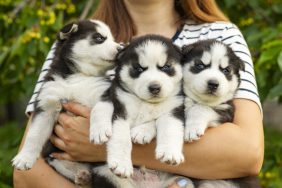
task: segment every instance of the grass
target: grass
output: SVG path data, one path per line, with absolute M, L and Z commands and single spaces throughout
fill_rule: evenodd
M 261 171 L 259 175 L 263 187 L 268 188 L 282 188 L 282 132 L 272 129 L 265 127 L 265 158 L 263 166 Z M 0 188 L 12 188 L 12 174 L 13 170 L 11 166 L 11 160 L 16 153 L 16 152 L 24 131 L 23 129 L 18 127 L 15 123 L 10 123 L 0 127 Z

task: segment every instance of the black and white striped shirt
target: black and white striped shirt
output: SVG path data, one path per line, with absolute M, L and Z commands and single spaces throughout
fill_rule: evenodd
M 224 43 L 231 47 L 234 51 L 236 55 L 242 59 L 245 63 L 245 71 L 240 71 L 241 79 L 241 83 L 237 92 L 234 98 L 239 98 L 248 99 L 256 102 L 261 109 L 261 105 L 257 89 L 257 87 L 252 59 L 247 45 L 245 40 L 237 26 L 231 23 L 225 22 L 217 22 L 200 24 L 196 24 L 192 22 L 187 22 L 179 32 L 174 36 L 173 40 L 176 45 L 181 46 L 190 44 L 195 42 L 199 40 L 211 39 L 215 39 Z M 46 74 L 47 73 L 53 58 L 55 49 L 55 44 L 54 44 L 48 54 L 46 59 L 44 63 L 32 96 L 28 104 L 26 110 L 27 115 L 35 109 L 33 104 L 43 83 L 43 79 Z

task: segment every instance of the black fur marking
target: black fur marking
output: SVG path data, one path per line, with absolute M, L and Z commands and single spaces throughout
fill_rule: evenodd
M 56 152 L 56 153 L 61 152 L 63 151 L 59 149 L 52 144 L 50 140 L 48 140 L 44 146 L 42 150 L 42 154 L 41 152 L 43 158 L 48 158 L 50 154 Z
M 237 184 L 238 184 L 240 188 L 261 188 L 261 187 L 258 177 L 254 176 L 249 176 L 251 177 L 245 177 L 234 179 L 232 181 Z
M 174 109 L 173 110 L 172 112 L 174 117 L 175 117 L 183 122 L 183 126 L 184 124 L 184 115 L 185 117 L 184 112 L 184 105 L 182 105 Z
M 171 40 L 158 35 L 147 35 L 145 36 L 139 37 L 135 39 L 127 46 L 117 55 L 117 64 L 124 64 L 122 65 L 132 64 L 133 69 L 130 69 L 130 76 L 133 78 L 138 78 L 142 71 L 137 71 L 140 67 L 144 69 L 145 72 L 146 68 L 147 67 L 142 67 L 137 63 L 139 60 L 137 52 L 135 50 L 136 48 L 145 44 L 149 41 L 156 41 L 163 44 L 166 48 L 167 51 L 166 51 L 168 59 L 167 60 L 167 64 L 162 67 L 159 67 L 160 70 L 166 73 L 170 76 L 174 76 L 175 74 L 175 70 L 171 67 L 166 66 L 171 64 L 169 63 L 173 61 L 177 62 L 181 62 L 181 53 L 180 49 L 176 46 L 172 44 Z
M 206 65 L 206 64 L 203 63 L 200 59 L 196 58 L 194 61 L 194 65 L 190 67 L 190 71 L 195 74 L 199 73 L 206 69 L 211 67 L 211 64 Z
M 225 76 L 228 81 L 230 81 L 232 78 L 232 72 L 231 68 L 232 70 L 231 66 L 229 66 L 225 68 L 219 67 L 219 68 L 221 71 Z
M 170 76 L 174 76 L 175 74 L 175 70 L 172 65 L 173 64 L 167 63 L 162 67 L 159 67 L 158 65 L 158 69 L 164 72 L 168 75 Z
M 226 109 L 223 110 L 221 109 L 214 108 L 215 112 L 219 114 L 220 118 L 219 121 L 221 124 L 224 123 L 229 122 L 233 122 L 234 117 L 235 107 L 232 100 L 228 101 L 225 103 L 228 104 L 230 107 Z
M 78 30 L 75 32 L 71 33 L 69 37 L 67 39 L 61 40 L 58 33 L 58 39 L 56 45 L 56 49 L 54 53 L 54 58 L 47 75 L 46 74 L 46 79 L 51 76 L 55 74 L 60 76 L 64 78 L 66 78 L 70 75 L 78 72 L 78 70 L 74 63 L 71 59 L 71 54 L 72 50 L 71 50 L 75 43 L 77 41 L 85 38 L 93 33 L 97 33 L 96 30 L 97 24 L 94 23 L 88 20 L 84 20 L 86 21 L 80 21 L 76 23 L 78 26 Z M 67 31 L 71 28 L 69 26 L 73 24 L 69 24 L 60 30 L 63 31 Z
M 107 178 L 95 173 L 92 173 L 91 182 L 92 186 L 90 187 L 95 188 L 118 188 L 113 184 L 107 179 Z
M 110 88 L 105 91 L 101 98 L 103 102 L 104 101 L 112 102 L 114 107 L 114 113 L 113 111 L 112 121 L 117 120 L 115 119 L 121 118 L 126 119 L 127 115 L 125 108 L 125 106 L 119 101 L 117 96 L 116 93 L 117 88 L 122 88 L 119 84 L 117 76 L 116 76 L 113 81 Z
M 124 104 L 121 103 L 115 93 L 113 94 L 116 95 L 112 98 L 112 102 L 114 107 L 114 110 L 112 120 L 113 121 L 119 118 L 121 118 L 126 119 L 127 115 L 127 114 Z
M 138 78 L 140 74 L 147 70 L 147 68 L 142 67 L 137 63 L 132 63 L 132 66 L 129 70 L 129 75 L 133 78 Z M 138 62 L 138 56 L 137 59 L 135 62 Z M 133 60 L 134 62 L 134 59 Z
M 216 40 L 203 40 L 198 42 L 185 46 L 182 47 L 182 54 L 183 54 L 182 58 L 182 62 L 183 64 L 191 62 L 192 60 L 196 58 L 200 59 L 202 56 L 204 51 L 209 51 L 211 46 L 215 41 Z

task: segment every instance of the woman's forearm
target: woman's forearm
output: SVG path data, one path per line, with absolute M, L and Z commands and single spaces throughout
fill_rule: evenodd
M 76 186 L 72 183 L 56 172 L 48 165 L 45 163 L 43 159 L 39 159 L 35 164 L 33 168 L 27 171 L 24 171 L 14 170 L 13 179 L 14 184 L 14 188 L 51 188 L 49 187 L 56 188 L 63 188 L 61 187 L 68 188 L 75 188 Z
M 263 133 L 260 112 L 257 112 L 258 108 L 253 102 L 243 101 L 248 103 L 243 105 L 241 100 L 238 101 L 234 104 L 238 107 L 242 105 L 248 106 L 245 108 L 239 108 L 236 113 L 234 123 L 227 123 L 216 128 L 212 128 L 206 131 L 205 135 L 198 141 L 184 145 L 185 163 L 178 166 L 169 166 L 165 164 L 162 164 L 156 160 L 154 152 L 155 148 L 155 142 L 144 146 L 134 145 L 133 150 L 133 160 L 135 165 L 145 165 L 149 168 L 161 170 L 192 177 L 204 179 L 213 179 L 232 178 L 258 174 L 261 167 L 263 159 Z M 256 117 L 252 117 L 248 118 L 248 116 L 258 116 Z
M 39 160 L 37 160 L 32 169 L 31 169 L 27 171 L 22 171 L 14 169 L 13 178 L 13 180 L 14 188 L 51 188 L 49 187 L 56 188 L 62 188 L 60 187 L 69 188 L 75 188 L 74 184 L 73 184 L 55 171 L 47 164 L 45 162 L 41 157 Z M 21 149 L 25 139 L 26 135 L 31 123 L 32 116 L 31 116 L 27 125 L 26 129 L 20 148 Z

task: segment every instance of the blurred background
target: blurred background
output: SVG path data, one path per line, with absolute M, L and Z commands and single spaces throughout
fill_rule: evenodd
M 12 169 L 10 163 L 11 158 L 15 155 L 19 143 L 23 134 L 27 119 L 24 113 L 27 104 L 33 90 L 43 62 L 52 44 L 55 40 L 57 31 L 65 24 L 73 20 L 90 18 L 99 0 L 88 0 L 84 1 L 72 0 L 0 0 L 0 188 L 8 188 L 12 187 Z M 245 37 L 251 51 L 253 58 L 260 97 L 263 104 L 264 114 L 265 140 L 265 159 L 262 171 L 259 175 L 262 186 L 269 188 L 282 188 L 282 85 L 282 0 L 251 0 L 247 1 L 233 0 L 217 0 L 218 4 L 233 23 L 237 24 Z

